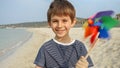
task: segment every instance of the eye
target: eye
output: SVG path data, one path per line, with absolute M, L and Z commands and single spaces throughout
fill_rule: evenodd
M 55 20 L 50 21 L 53 23 L 57 23 L 59 21 Z
M 63 18 L 63 22 L 65 23 L 69 20 L 64 19 Z

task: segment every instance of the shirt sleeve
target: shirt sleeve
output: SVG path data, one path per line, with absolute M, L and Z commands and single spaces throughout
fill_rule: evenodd
M 38 53 L 35 59 L 34 64 L 36 64 L 38 66 L 44 67 L 45 63 L 45 56 L 44 55 L 45 49 L 43 45 L 38 52 Z
M 89 64 L 88 68 L 89 67 L 93 67 L 94 66 L 92 61 L 89 55 L 87 59 L 87 60 Z M 85 46 L 83 46 L 83 50 L 82 51 L 84 52 L 82 52 L 84 56 L 87 54 L 87 50 Z

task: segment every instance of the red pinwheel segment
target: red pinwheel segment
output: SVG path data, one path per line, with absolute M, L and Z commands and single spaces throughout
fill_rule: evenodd
M 90 30 L 91 28 L 91 35 L 92 35 L 90 39 L 90 42 L 93 43 L 96 38 L 97 35 L 99 31 L 98 32 L 99 28 L 98 26 L 91 26 Z
M 88 25 L 85 29 L 84 36 L 84 38 L 86 38 L 91 35 L 91 31 L 89 26 Z
M 86 37 L 91 36 L 90 41 L 91 39 L 91 43 L 93 43 L 97 35 L 99 28 L 98 26 L 89 26 L 85 28 L 84 38 L 88 38 Z
M 95 22 L 91 19 L 88 19 L 88 23 L 89 25 L 93 25 L 94 23 Z

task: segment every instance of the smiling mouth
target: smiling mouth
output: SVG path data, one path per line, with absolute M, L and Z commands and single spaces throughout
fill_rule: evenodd
M 59 33 L 61 33 L 65 31 L 66 30 L 55 30 Z

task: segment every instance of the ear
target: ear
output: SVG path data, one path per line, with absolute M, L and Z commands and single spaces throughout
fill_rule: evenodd
M 71 25 L 71 27 L 75 27 L 74 26 L 76 23 L 77 19 L 75 17 Z

